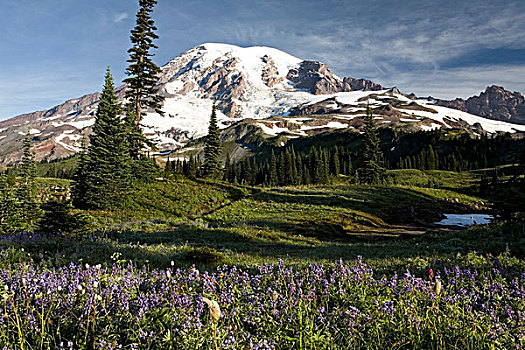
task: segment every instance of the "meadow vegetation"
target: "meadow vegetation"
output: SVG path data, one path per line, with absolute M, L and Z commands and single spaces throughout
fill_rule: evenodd
M 31 233 L 4 236 L 1 241 L 0 288 L 4 300 L 0 322 L 0 345 L 21 348 L 173 349 L 320 349 L 377 348 L 505 348 L 524 345 L 525 304 L 523 300 L 525 225 L 519 222 L 505 222 L 462 230 L 432 226 L 445 213 L 491 212 L 492 208 L 486 198 L 478 197 L 480 174 L 437 171 L 396 170 L 387 172 L 395 184 L 378 186 L 347 184 L 341 178 L 332 184 L 273 188 L 238 186 L 214 180 L 191 180 L 180 176 L 147 183 L 135 183 L 121 201 L 106 210 L 70 211 L 90 218 L 83 232 Z M 38 178 L 35 185 L 41 196 L 63 196 L 70 181 Z M 220 318 L 211 313 L 212 300 L 220 309 Z

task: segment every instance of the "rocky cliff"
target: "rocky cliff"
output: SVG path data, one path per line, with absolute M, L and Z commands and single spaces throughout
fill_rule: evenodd
M 436 100 L 435 103 L 441 106 L 452 108 L 491 119 L 505 121 L 520 124 L 525 124 L 525 100 L 523 95 L 519 92 L 512 93 L 502 87 L 493 85 L 489 87 L 478 96 L 471 97 L 465 100 L 460 98 L 453 100 Z

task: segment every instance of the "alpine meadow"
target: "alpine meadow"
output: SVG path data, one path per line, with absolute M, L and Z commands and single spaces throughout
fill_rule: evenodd
M 370 2 L 273 1 L 217 2 L 206 0 L 187 3 L 161 0 L 69 2 L 8 1 L 0 6 L 5 17 L 0 74 L 0 123 L 0 349 L 134 349 L 259 349 L 525 349 L 525 97 L 502 86 L 523 90 L 525 75 L 523 14 L 525 5 L 518 1 L 429 4 L 412 0 L 395 5 L 385 0 Z M 2 114 L 45 105 L 56 105 L 49 109 L 2 118 Z M 365 78 L 339 77 L 349 71 Z M 101 91 L 88 94 L 93 83 Z M 421 97 L 434 90 L 437 97 Z

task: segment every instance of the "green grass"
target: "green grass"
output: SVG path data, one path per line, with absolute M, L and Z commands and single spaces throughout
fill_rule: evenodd
M 360 254 L 369 263 L 383 271 L 399 271 L 406 267 L 421 268 L 436 260 L 458 261 L 458 252 L 462 256 L 470 251 L 494 254 L 504 252 L 509 241 L 513 254 L 521 256 L 520 239 L 506 239 L 523 233 L 523 227 L 497 226 L 479 231 L 473 229 L 464 234 L 433 229 L 422 235 L 428 229 L 427 225 L 440 219 L 442 213 L 454 213 L 484 211 L 483 199 L 463 194 L 450 190 L 402 185 L 370 186 L 342 184 L 294 187 L 276 189 L 248 188 L 215 182 L 199 182 L 181 178 L 171 181 L 137 185 L 120 204 L 111 210 L 89 212 L 94 221 L 92 234 L 86 239 L 48 238 L 32 243 L 19 244 L 34 258 L 50 266 L 64 265 L 72 261 L 83 261 L 91 264 L 112 263 L 115 252 L 138 265 L 146 264 L 156 267 L 168 266 L 172 261 L 178 266 L 196 265 L 205 268 L 225 263 L 248 268 L 264 263 L 282 260 L 289 264 L 304 265 L 314 262 L 329 263 L 339 259 L 353 260 Z M 39 180 L 52 188 L 53 180 Z M 512 235 L 497 233 L 512 230 Z
M 175 180 L 154 182 L 147 184 L 135 184 L 128 195 L 111 210 L 99 211 L 90 211 L 95 220 L 95 227 L 100 230 L 126 229 L 130 230 L 149 230 L 164 229 L 181 223 L 225 205 L 243 196 L 252 190 L 224 184 L 208 182 L 197 182 L 182 177 Z
M 433 187 L 447 189 L 464 192 L 470 191 L 471 192 L 475 190 L 478 184 L 482 174 L 475 172 L 458 172 L 437 170 L 398 169 L 400 170 L 389 170 L 388 173 L 395 184 L 422 187 Z

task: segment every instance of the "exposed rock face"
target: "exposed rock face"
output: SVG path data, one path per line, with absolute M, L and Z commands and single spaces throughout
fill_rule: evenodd
M 295 88 L 305 90 L 315 95 L 336 93 L 342 91 L 343 85 L 340 79 L 333 75 L 326 65 L 320 62 L 314 61 L 303 61 L 298 68 L 291 69 L 287 75 L 287 79 L 294 83 Z
M 266 64 L 262 71 L 261 78 L 265 85 L 269 87 L 273 87 L 280 83 L 284 82 L 284 77 L 279 77 L 279 72 L 274 60 L 270 56 L 266 55 L 261 60 Z
M 341 104 L 334 98 L 328 98 L 324 100 L 316 103 L 310 104 L 305 104 L 292 108 L 290 112 L 290 116 L 309 115 L 321 115 L 341 112 L 340 110 Z
M 49 119 L 59 115 L 70 115 L 71 118 L 85 111 L 93 112 L 93 106 L 96 106 L 100 98 L 100 93 L 92 93 L 76 99 L 71 99 L 60 105 L 54 107 L 46 111 L 39 111 L 18 116 L 4 121 L 0 121 L 0 128 L 4 128 L 23 124 L 28 122 L 37 121 L 43 122 L 42 119 Z
M 491 119 L 498 120 L 520 124 L 525 124 L 525 100 L 523 95 L 517 91 L 513 93 L 501 87 L 492 85 L 478 96 L 471 97 L 466 100 L 459 98 L 451 101 L 445 100 L 435 100 L 436 104 L 443 106 L 460 110 Z
M 239 99 L 242 97 L 246 87 L 246 78 L 243 72 L 234 70 L 238 62 L 238 61 L 235 57 L 223 62 L 223 68 L 210 72 L 200 83 L 200 85 L 204 91 L 204 98 L 213 98 L 225 101 L 230 101 L 234 98 Z M 220 62 L 218 61 L 213 64 L 220 64 Z
M 351 91 L 359 90 L 370 91 L 376 91 L 383 90 L 383 87 L 379 84 L 378 84 L 366 79 L 357 79 L 350 77 L 345 77 L 343 80 L 343 87 L 342 91 L 346 91 L 344 92 Z

